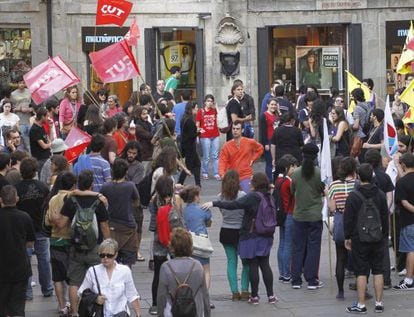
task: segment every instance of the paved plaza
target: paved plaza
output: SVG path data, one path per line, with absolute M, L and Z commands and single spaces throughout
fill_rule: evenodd
M 274 290 L 280 301 L 275 305 L 268 305 L 263 282 L 259 286 L 259 295 L 263 298 L 258 306 L 252 306 L 245 302 L 231 302 L 231 294 L 226 275 L 226 261 L 224 250 L 219 242 L 219 230 L 221 222 L 221 216 L 218 209 L 213 208 L 213 223 L 209 233 L 215 249 L 211 262 L 212 280 L 210 294 L 212 301 L 216 307 L 212 312 L 212 316 L 228 316 L 232 314 L 240 316 L 259 316 L 263 317 L 272 316 L 284 317 L 289 316 L 350 316 L 345 311 L 346 306 L 356 300 L 356 291 L 348 291 L 348 284 L 354 280 L 345 279 L 345 302 L 334 299 L 337 291 L 334 273 L 335 261 L 335 250 L 332 242 L 331 247 L 332 269 L 330 273 L 329 248 L 329 238 L 326 228 L 324 228 L 320 266 L 320 278 L 325 283 L 324 287 L 318 290 L 306 290 L 306 282 L 300 290 L 293 290 L 289 284 L 282 284 L 277 281 L 279 275 L 276 262 L 276 253 L 278 242 L 278 231 L 275 235 L 275 242 L 271 254 L 271 265 L 274 276 Z M 382 316 L 414 316 L 414 292 L 386 290 L 384 294 L 384 300 L 385 310 Z M 142 316 L 149 316 L 148 309 L 151 305 L 151 292 L 152 272 L 148 268 L 148 262 L 137 262 L 132 269 L 136 287 L 141 296 Z M 26 303 L 26 316 L 31 317 L 57 316 L 57 303 L 54 297 L 48 298 L 43 298 L 37 285 L 34 289 L 34 300 Z M 202 201 L 214 200 L 219 191 L 219 183 L 214 180 L 204 180 L 202 184 Z M 145 210 L 144 233 L 141 253 L 147 258 L 151 235 L 148 231 L 149 213 Z M 374 315 L 374 299 L 367 301 L 368 315 Z M 393 271 L 392 276 L 393 285 L 401 279 Z M 33 260 L 34 280 L 38 282 L 36 264 Z M 254 170 L 264 170 L 264 163 L 257 163 Z M 187 184 L 193 183 L 193 178 L 187 178 Z M 373 294 L 371 278 L 369 291 Z

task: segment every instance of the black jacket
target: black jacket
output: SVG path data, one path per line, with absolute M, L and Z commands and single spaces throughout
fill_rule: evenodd
M 357 228 L 358 212 L 362 205 L 362 200 L 352 191 L 347 198 L 344 213 L 344 229 L 345 239 L 358 239 L 358 226 Z M 379 210 L 381 218 L 383 237 L 384 239 L 388 237 L 389 222 L 388 221 L 388 207 L 386 197 L 384 193 L 374 184 L 366 184 L 359 186 L 357 190 L 359 190 L 365 198 L 374 197 L 374 202 L 377 206 Z

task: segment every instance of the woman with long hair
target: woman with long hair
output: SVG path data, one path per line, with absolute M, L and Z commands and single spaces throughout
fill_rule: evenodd
M 51 158 L 51 166 L 50 164 L 51 170 L 51 174 L 49 182 L 50 186 L 53 186 L 55 182 L 58 175 L 64 172 L 70 172 L 70 166 L 65 156 L 61 155 L 53 155 Z
M 2 113 L 0 113 L 0 126 L 2 133 L 3 136 L 6 135 L 6 132 L 11 129 L 16 128 L 14 129 L 19 130 L 19 124 L 20 120 L 19 116 L 15 114 L 12 110 L 13 108 L 13 104 L 11 100 L 9 99 L 4 99 L 3 98 Z
M 79 90 L 77 86 L 71 86 L 66 89 L 65 94 L 65 98 L 61 102 L 59 108 L 59 124 L 62 138 L 65 139 L 72 127 L 76 126 L 78 113 L 81 106 L 81 96 Z
M 258 290 L 259 282 L 259 268 L 261 270 L 269 303 L 274 304 L 277 300 L 273 290 L 273 273 L 269 263 L 270 252 L 273 244 L 273 234 L 260 234 L 256 232 L 254 223 L 257 216 L 258 211 L 263 195 L 265 199 L 273 199 L 270 197 L 270 184 L 267 176 L 263 173 L 255 173 L 251 180 L 252 191 L 244 196 L 232 201 L 217 201 L 204 203 L 202 207 L 206 209 L 213 207 L 225 208 L 231 210 L 244 209 L 244 213 L 242 225 L 240 233 L 238 249 L 241 259 L 248 262 L 250 271 L 251 295 L 248 302 L 254 305 L 259 304 Z
M 274 98 L 270 98 L 267 103 L 267 110 L 260 116 L 259 120 L 260 142 L 264 147 L 264 154 L 266 165 L 265 170 L 270 182 L 274 181 L 273 180 L 272 170 L 273 168 L 271 150 L 271 139 L 274 131 L 277 127 L 279 123 L 279 112 L 277 100 Z
M 331 142 L 334 146 L 334 151 L 331 151 L 332 157 L 338 156 L 347 157 L 350 153 L 351 133 L 349 125 L 345 117 L 345 113 L 342 107 L 338 106 L 331 109 L 330 115 L 332 119 L 332 125 L 330 131 L 331 139 L 330 137 Z
M 151 141 L 153 137 L 153 127 L 149 120 L 149 114 L 147 109 L 141 106 L 138 106 L 134 114 L 134 121 L 136 128 L 136 138 L 138 143 L 140 144 L 142 160 L 146 168 L 152 159 L 153 151 L 154 146 Z
M 181 121 L 181 149 L 182 155 L 185 159 L 185 165 L 191 172 L 194 176 L 195 182 L 196 185 L 201 187 L 200 176 L 200 172 L 201 164 L 200 159 L 197 152 L 196 145 L 196 141 L 199 134 L 199 130 L 196 125 L 195 116 L 198 110 L 195 102 L 189 101 L 186 105 L 184 114 Z M 179 177 L 178 183 L 183 184 L 187 175 L 186 171 L 182 170 Z
M 334 214 L 334 228 L 333 237 L 335 242 L 336 254 L 336 269 L 335 274 L 338 288 L 337 299 L 344 299 L 344 287 L 345 270 L 348 260 L 348 251 L 345 247 L 344 241 L 343 220 L 343 213 L 345 209 L 345 202 L 350 192 L 354 190 L 356 182 L 356 162 L 354 158 L 346 157 L 340 161 L 337 174 L 339 178 L 331 183 L 328 190 L 329 208 L 330 212 Z
M 196 125 L 200 132 L 200 142 L 202 149 L 202 175 L 203 179 L 208 179 L 209 175 L 209 161 L 212 162 L 213 173 L 215 180 L 221 180 L 218 171 L 218 163 L 220 140 L 220 135 L 217 123 L 217 114 L 218 114 L 215 103 L 215 99 L 213 95 L 207 94 L 204 99 L 204 106 L 198 110 L 196 118 Z
M 291 269 L 292 287 L 299 290 L 302 286 L 302 280 L 301 276 L 303 271 L 305 279 L 308 283 L 308 289 L 318 289 L 324 285 L 319 279 L 319 265 L 321 248 L 322 224 L 322 217 L 321 213 L 322 207 L 322 198 L 324 194 L 324 185 L 321 181 L 320 170 L 315 165 L 315 161 L 317 157 L 319 150 L 318 146 L 313 143 L 309 143 L 304 145 L 302 150 L 303 154 L 302 166 L 296 169 L 292 176 L 291 191 L 294 195 L 295 199 L 295 205 L 293 213 L 292 264 Z
M 83 130 L 89 134 L 92 135 L 99 132 L 102 128 L 104 122 L 100 113 L 100 111 L 99 107 L 94 104 L 90 104 L 88 108 L 85 115 L 85 119 L 83 123 Z
M 239 234 L 242 224 L 244 213 L 244 209 L 231 210 L 220 208 L 220 211 L 223 219 L 220 231 L 220 241 L 224 248 L 227 260 L 227 277 L 232 294 L 232 301 L 243 300 L 248 300 L 250 293 L 248 292 L 249 288 L 249 264 L 244 260 L 242 260 L 241 289 L 241 293 L 239 292 L 237 275 L 238 257 L 238 252 Z M 222 180 L 221 189 L 220 200 L 227 201 L 232 201 L 245 196 L 244 192 L 240 190 L 240 185 L 239 174 L 233 170 L 227 171 Z
M 318 88 L 321 88 L 321 72 L 318 61 L 318 55 L 316 51 L 312 49 L 310 50 L 309 50 L 306 56 L 306 61 L 305 65 L 301 68 L 300 73 L 300 79 L 299 83 L 305 85 L 315 85 L 317 89 Z

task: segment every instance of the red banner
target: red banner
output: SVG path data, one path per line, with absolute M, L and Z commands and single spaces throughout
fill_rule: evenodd
M 140 31 L 138 26 L 136 22 L 136 18 L 134 17 L 133 21 L 130 27 L 130 29 L 124 37 L 124 38 L 130 46 L 135 46 L 137 45 L 137 41 L 140 37 Z
M 65 138 L 65 143 L 68 147 L 68 148 L 65 152 L 65 156 L 70 164 L 72 162 L 82 154 L 89 144 L 91 140 L 91 136 L 87 133 L 83 131 L 76 127 L 75 127 L 70 130 L 70 131 L 66 139 Z
M 119 26 L 122 26 L 129 15 L 132 9 L 133 3 L 128 1 L 120 0 L 98 0 L 96 18 L 96 25 L 115 24 Z
M 123 41 L 113 44 L 108 47 L 96 52 L 91 52 L 89 55 L 93 67 L 100 79 L 105 83 L 124 81 L 135 77 L 140 74 L 138 66 L 132 53 L 131 49 L 125 39 Z
M 24 75 L 23 77 L 26 84 L 31 93 L 32 98 L 37 105 L 56 93 L 68 87 L 76 84 L 80 82 L 80 80 L 77 76 L 64 62 L 58 55 L 57 57 L 50 58 L 46 61 L 40 64 Z

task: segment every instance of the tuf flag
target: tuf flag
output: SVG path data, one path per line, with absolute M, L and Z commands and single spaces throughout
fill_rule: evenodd
M 409 48 L 412 46 L 411 43 L 414 38 L 414 30 L 413 23 L 411 20 L 411 22 L 403 49 L 397 66 L 397 73 L 402 74 L 408 74 L 412 72 L 413 71 L 411 66 L 414 61 L 414 50 Z
M 80 80 L 77 76 L 63 61 L 58 55 L 57 57 L 50 58 L 46 61 L 40 64 L 24 75 L 23 78 L 27 86 L 31 93 L 32 98 L 36 104 L 40 104 L 45 100 L 56 93 L 68 87 L 76 84 L 80 82 Z
M 96 18 L 96 25 L 115 24 L 119 26 L 122 26 L 129 15 L 132 9 L 133 3 L 123 0 L 98 0 Z
M 397 152 L 398 148 L 398 144 L 397 131 L 395 127 L 394 121 L 392 117 L 389 98 L 389 95 L 387 95 L 386 104 L 385 103 L 384 114 L 384 123 L 383 125 L 384 129 L 383 133 L 384 137 L 384 144 L 387 154 L 391 157 Z
M 105 83 L 124 81 L 135 77 L 140 74 L 138 66 L 133 55 L 130 47 L 124 39 L 123 41 L 113 44 L 99 51 L 90 53 L 89 56 L 93 67 L 100 79 Z
M 76 127 L 73 127 L 70 131 L 66 139 L 65 140 L 65 144 L 69 147 L 65 152 L 65 156 L 69 163 L 73 162 L 77 158 L 81 155 L 90 143 L 91 141 L 91 136 L 87 133 L 83 131 Z
M 414 80 L 411 80 L 410 84 L 405 88 L 403 92 L 400 96 L 401 101 L 405 102 L 406 103 L 412 107 L 414 107 Z
M 355 101 L 351 100 L 351 92 L 356 88 L 361 88 L 364 92 L 364 94 L 365 100 L 369 100 L 371 94 L 368 87 L 362 84 L 352 73 L 347 70 L 346 69 L 347 75 L 347 84 L 348 94 L 350 102 L 348 107 L 349 113 L 353 113 L 355 105 L 356 105 Z
M 137 45 L 137 41 L 140 37 L 140 31 L 138 26 L 136 22 L 136 19 L 135 16 L 129 30 L 124 37 L 124 38 L 130 46 L 135 46 Z

